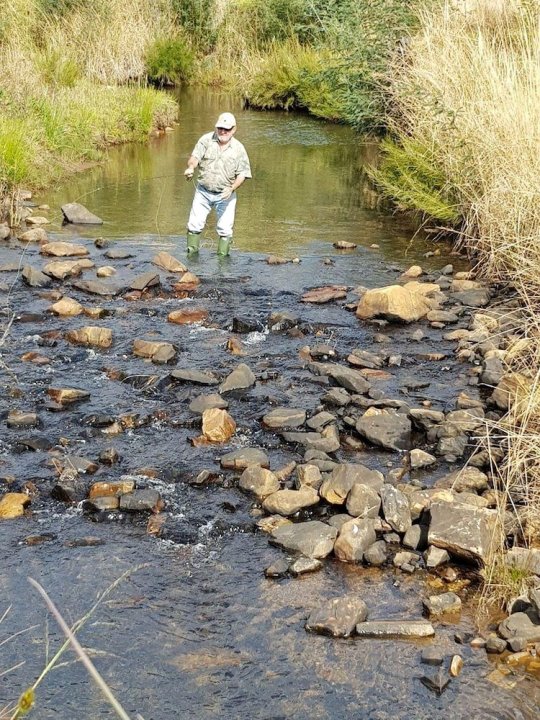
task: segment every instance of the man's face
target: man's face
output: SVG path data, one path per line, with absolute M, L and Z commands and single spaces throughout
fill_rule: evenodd
M 229 129 L 224 128 L 220 127 L 216 127 L 216 131 L 219 142 L 223 144 L 227 143 L 232 137 L 236 131 L 236 127 Z

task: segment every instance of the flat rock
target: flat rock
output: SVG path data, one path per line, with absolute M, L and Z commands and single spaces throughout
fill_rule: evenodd
M 214 408 L 226 409 L 228 407 L 229 403 L 217 393 L 206 395 L 200 395 L 193 399 L 188 408 L 193 412 L 201 414 L 207 409 Z
M 306 411 L 301 409 L 295 409 L 279 407 L 264 415 L 262 419 L 263 423 L 268 427 L 273 429 L 277 428 L 296 427 L 303 425 L 306 419 Z
M 7 423 L 8 428 L 17 428 L 34 427 L 39 424 L 39 419 L 37 414 L 32 412 L 26 412 L 12 409 L 8 412 Z
M 368 613 L 367 605 L 362 599 L 352 595 L 327 600 L 319 607 L 310 613 L 305 625 L 306 630 L 335 637 L 347 638 L 353 633 L 357 624 L 366 620 Z
M 446 614 L 452 614 L 459 613 L 461 610 L 462 602 L 458 595 L 452 592 L 448 592 L 437 595 L 433 595 L 423 600 L 423 605 L 427 612 L 429 617 L 434 617 Z
M 375 621 L 369 621 L 357 624 L 356 629 L 356 634 L 361 637 L 396 638 L 401 638 L 405 639 L 429 637 L 435 635 L 435 630 L 430 622 L 423 620 L 412 621 L 388 620 L 379 620 Z
M 347 286 L 342 286 L 332 285 L 330 286 L 318 287 L 304 293 L 301 298 L 302 302 L 322 304 L 333 300 L 345 298 L 347 294 Z
M 308 521 L 308 522 L 296 524 L 291 523 L 279 526 L 271 533 L 273 543 L 287 550 L 300 553 L 305 556 L 311 558 L 324 558 L 332 552 L 337 533 L 336 529 L 319 521 Z
M 122 495 L 120 499 L 120 509 L 128 511 L 154 511 L 161 508 L 162 502 L 159 492 L 157 490 L 150 488 L 133 490 L 135 491 Z
M 484 509 L 479 509 L 463 504 L 440 502 L 431 502 L 431 521 L 428 536 L 428 543 L 444 549 L 452 555 L 462 557 L 470 561 L 483 564 L 487 558 L 495 542 L 494 535 L 497 519 L 496 511 Z
M 283 439 L 287 442 L 300 444 L 304 445 L 307 449 L 318 450 L 328 453 L 337 451 L 340 446 L 340 440 L 336 425 L 331 425 L 324 428 L 320 433 L 312 432 L 297 432 L 291 431 L 282 433 Z
M 68 297 L 64 297 L 49 307 L 49 310 L 58 316 L 69 317 L 77 316 L 83 312 L 83 306 L 77 301 Z
M 40 252 L 45 255 L 61 257 L 78 256 L 85 256 L 89 254 L 88 250 L 84 246 L 66 242 L 54 242 L 41 245 Z
M 56 402 L 62 405 L 70 404 L 84 400 L 90 399 L 90 392 L 74 388 L 59 388 L 49 387 L 47 390 L 47 394 Z
M 68 203 L 61 206 L 62 212 L 67 223 L 80 224 L 103 224 L 103 220 L 102 220 L 91 212 L 81 204 L 77 203 Z
M 142 291 L 160 285 L 161 282 L 159 273 L 151 272 L 144 273 L 138 276 L 131 281 L 129 285 L 129 290 Z
M 152 258 L 152 263 L 168 272 L 177 273 L 183 273 L 188 271 L 187 267 L 180 261 L 170 254 L 164 251 L 161 251 Z
M 219 383 L 218 378 L 212 373 L 208 371 L 191 370 L 187 368 L 177 368 L 171 372 L 170 377 L 175 380 L 196 384 L 205 385 L 215 385 Z
M 429 301 L 421 294 L 413 291 L 406 286 L 396 285 L 368 290 L 361 298 L 356 311 L 356 316 L 363 320 L 381 317 L 391 321 L 408 322 L 413 322 L 425 317 L 432 307 Z
M 269 460 L 267 454 L 262 450 L 255 448 L 243 448 L 227 454 L 221 457 L 220 462 L 221 467 L 230 469 L 241 470 L 254 465 L 259 465 L 266 468 L 269 468 Z
M 98 347 L 106 349 L 112 346 L 113 340 L 112 329 L 96 326 L 84 326 L 84 327 L 66 332 L 65 336 L 68 341 L 78 345 Z
M 319 501 L 319 496 L 316 490 L 308 486 L 305 486 L 298 490 L 282 489 L 266 497 L 263 503 L 263 508 L 271 514 L 279 514 L 285 516 L 295 515 L 299 510 L 316 505 Z
M 411 441 L 411 422 L 405 414 L 399 413 L 391 413 L 387 411 L 381 414 L 375 414 L 371 415 L 365 414 L 356 422 L 356 429 L 359 434 L 373 444 L 388 449 L 397 451 L 409 449 Z
M 291 575 L 296 576 L 294 577 L 301 575 L 318 571 L 323 568 L 323 564 L 320 560 L 313 558 L 308 558 L 300 557 L 293 561 L 290 565 L 288 569 Z
M 256 380 L 255 376 L 247 364 L 241 363 L 231 372 L 220 386 L 218 391 L 221 393 L 237 390 L 242 390 L 250 388 L 255 384 Z
M 112 248 L 107 250 L 104 254 L 105 257 L 111 260 L 121 260 L 128 259 L 133 257 L 133 253 L 127 250 L 118 248 Z
M 355 484 L 361 484 L 369 487 L 375 490 L 379 490 L 382 486 L 384 482 L 384 476 L 378 471 L 372 470 L 361 464 L 348 463 L 344 463 L 337 466 L 332 472 L 330 477 L 323 482 L 320 488 L 320 495 L 328 502 L 335 505 L 340 505 L 344 504 L 350 491 Z
M 94 267 L 94 264 L 91 260 L 82 258 L 84 259 L 73 261 L 74 260 L 58 261 L 48 263 L 44 266 L 43 270 L 46 274 L 59 280 L 63 280 L 67 277 L 74 277 L 79 275 L 84 269 L 88 269 Z
M 133 343 L 133 352 L 136 356 L 150 359 L 157 364 L 162 364 L 170 362 L 176 355 L 176 350 L 172 344 L 165 342 L 158 342 L 136 339 Z
M 435 487 L 442 488 L 452 489 L 456 492 L 460 493 L 465 492 L 476 492 L 480 493 L 488 489 L 488 476 L 475 467 L 468 466 L 460 470 L 447 474 L 435 482 Z
M 208 311 L 204 309 L 201 308 L 197 309 L 185 309 L 173 311 L 167 315 L 167 321 L 175 324 L 184 325 L 201 323 L 207 320 L 208 316 Z
M 76 280 L 71 283 L 73 287 L 87 293 L 102 296 L 114 296 L 120 293 L 122 289 L 121 287 L 107 284 L 98 280 Z
M 47 243 L 49 239 L 47 233 L 44 228 L 40 227 L 36 227 L 26 231 L 19 236 L 19 240 L 22 242 Z

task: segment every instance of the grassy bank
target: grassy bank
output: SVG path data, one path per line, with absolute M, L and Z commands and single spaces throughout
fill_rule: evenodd
M 0 83 L 0 190 L 4 193 L 21 186 L 40 187 L 90 161 L 99 160 L 104 149 L 111 144 L 146 139 L 150 131 L 170 124 L 176 115 L 176 104 L 166 95 L 135 81 L 146 77 L 146 52 L 164 32 L 171 32 L 171 19 L 165 11 L 155 14 L 143 0 L 110 1 L 98 0 L 90 5 L 76 0 L 7 0 L 2 9 L 0 21 L 0 63 L 3 70 Z
M 540 119 L 540 3 L 536 0 L 453 0 L 439 10 L 424 10 L 420 16 L 420 29 L 408 45 L 405 62 L 395 63 L 391 78 L 393 139 L 387 142 L 385 161 L 377 177 L 381 187 L 403 207 L 419 212 L 455 229 L 477 262 L 477 269 L 488 280 L 510 284 L 519 294 L 523 316 L 517 329 L 498 352 L 508 372 L 511 398 L 509 411 L 489 429 L 492 442 L 500 442 L 506 451 L 505 461 L 497 470 L 497 481 L 503 493 L 500 509 L 502 521 L 509 524 L 508 507 L 512 507 L 514 531 L 524 544 L 537 544 L 540 540 L 540 331 L 537 314 L 540 291 L 540 189 L 537 181 L 540 171 L 539 139 Z M 499 572 L 496 564 L 490 572 Z

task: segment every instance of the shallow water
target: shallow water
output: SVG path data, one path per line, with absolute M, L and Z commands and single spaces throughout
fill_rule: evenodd
M 378 327 L 362 324 L 338 302 L 319 307 L 298 302 L 303 290 L 327 283 L 374 286 L 391 283 L 403 268 L 418 261 L 429 270 L 437 270 L 456 257 L 423 258 L 430 246 L 397 219 L 374 208 L 362 169 L 376 150 L 360 146 L 348 128 L 325 125 L 304 116 L 243 111 L 211 94 L 182 97 L 181 121 L 174 132 L 145 146 L 112 150 L 109 164 L 80 175 L 37 200 L 51 205 L 51 237 L 84 242 L 97 266 L 111 263 L 119 271 L 113 281 L 123 283 L 152 268 L 151 257 L 162 248 L 183 259 L 184 227 L 193 189 L 182 177 L 185 160 L 199 134 L 211 127 L 219 111 L 232 108 L 239 116 L 239 134 L 250 152 L 255 179 L 240 190 L 235 252 L 229 260 L 217 261 L 211 225 L 199 259 L 186 263 L 203 281 L 193 298 L 178 300 L 170 290 L 171 277 L 161 271 L 162 290 L 148 300 L 96 299 L 68 287 L 65 293 L 86 305 L 106 308 L 110 314 L 97 322 L 81 316 L 65 320 L 47 314 L 50 299 L 16 281 L 9 298 L 18 314 L 1 354 L 12 374 L 4 374 L 0 409 L 37 410 L 43 426 L 25 431 L 0 428 L 0 476 L 14 476 L 10 488 L 19 490 L 30 479 L 38 489 L 29 517 L 0 523 L 1 580 L 0 611 L 13 606 L 0 627 L 1 639 L 36 624 L 35 628 L 0 646 L 1 671 L 23 661 L 25 665 L 0 678 L 0 708 L 27 687 L 44 667 L 46 651 L 57 647 L 59 633 L 25 577 L 32 576 L 45 586 L 70 623 L 83 616 L 99 594 L 126 570 L 131 572 L 89 619 L 79 637 L 128 712 L 152 720 L 183 717 L 276 720 L 283 718 L 359 719 L 536 718 L 539 695 L 538 681 L 518 675 L 509 679 L 514 688 L 502 689 L 485 679 L 496 665 L 485 654 L 454 643 L 455 625 L 438 624 L 436 641 L 448 655 L 463 654 L 466 668 L 439 699 L 420 683 L 422 643 L 369 640 L 333 640 L 304 632 L 305 617 L 321 600 L 351 591 L 364 597 L 372 618 L 420 618 L 422 597 L 430 592 L 426 576 L 351 567 L 327 559 L 322 571 L 298 579 L 265 580 L 262 570 L 281 555 L 254 526 L 251 500 L 234 487 L 234 474 L 224 473 L 225 483 L 193 488 L 188 482 L 204 468 L 219 472 L 219 456 L 239 446 L 264 446 L 275 469 L 303 455 L 260 426 L 260 416 L 278 404 L 315 411 L 327 387 L 307 370 L 299 352 L 306 345 L 329 342 L 343 359 L 353 347 L 370 348 Z M 146 535 L 146 517 L 110 513 L 89 517 L 48 497 L 56 475 L 50 460 L 67 452 L 96 460 L 102 450 L 114 445 L 122 460 L 111 468 L 102 465 L 89 482 L 138 473 L 141 483 L 160 489 L 169 515 L 160 539 Z M 254 389 L 228 398 L 238 429 L 228 446 L 194 448 L 188 440 L 200 434 L 196 418 L 187 408 L 192 397 L 214 390 L 167 382 L 170 367 L 147 363 L 131 354 L 133 338 L 173 341 L 178 348 L 177 366 L 213 370 L 222 378 L 240 362 L 248 363 L 258 378 Z M 475 391 L 468 384 L 467 367 L 452 362 L 453 344 L 441 339 L 441 333 L 422 326 L 426 336 L 420 343 L 410 339 L 416 327 L 387 327 L 382 330 L 392 338 L 384 349 L 403 356 L 403 364 L 377 385 L 389 396 L 405 398 L 412 406 L 431 399 L 434 409 L 450 409 L 460 390 Z M 69 652 L 65 665 L 52 671 L 39 688 L 35 718 L 67 720 L 114 716 Z M 92 323 L 113 329 L 113 348 L 93 351 L 71 345 L 63 338 L 64 330 Z M 77 199 L 107 221 L 97 230 L 60 226 L 58 205 Z M 90 400 L 62 413 L 46 410 L 48 386 L 77 386 L 91 391 Z M 388 471 L 402 462 L 396 454 L 342 448 L 335 457 Z M 234 357 L 225 349 L 233 316 L 260 320 L 262 331 L 242 336 L 246 357 Z M 140 426 L 109 437 L 89 424 L 94 413 L 140 417 Z M 182 306 L 207 308 L 210 317 L 203 328 L 167 324 L 167 313 Z M 267 332 L 266 319 L 274 310 L 287 310 L 299 316 L 302 336 Z M 96 234 L 117 239 L 134 257 L 110 262 L 91 242 Z M 37 435 L 52 442 L 52 451 L 23 451 L 16 440 Z M 270 267 L 264 262 L 268 251 L 300 256 L 301 263 Z M 459 628 L 473 628 L 474 583 L 463 596 L 467 601 Z M 22 247 L 16 241 L 0 248 L 0 264 L 20 259 Z M 28 351 L 38 351 L 52 360 L 42 367 L 19 359 Z M 330 244 L 337 239 L 354 240 L 360 246 L 352 253 L 339 253 Z M 44 263 L 35 247 L 29 246 L 23 259 L 38 268 Z M 453 468 L 441 463 L 436 471 L 418 476 L 428 484 Z M 448 360 L 429 362 L 422 358 L 431 351 L 447 353 Z M 29 546 L 24 538 L 49 533 L 49 541 Z M 429 382 L 425 389 L 406 391 L 408 380 Z M 2 271 L 0 281 L 11 287 L 16 274 Z M 157 375 L 164 381 L 143 388 L 149 375 Z M 60 331 L 55 341 L 42 339 L 47 331 Z M 81 547 L 82 538 L 104 543 Z M 122 371 L 124 380 L 110 378 L 113 371 Z

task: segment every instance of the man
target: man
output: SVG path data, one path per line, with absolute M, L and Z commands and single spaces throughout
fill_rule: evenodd
M 233 114 L 225 112 L 218 117 L 214 132 L 207 133 L 200 138 L 187 162 L 187 168 L 184 173 L 187 180 L 191 179 L 196 168 L 199 168 L 198 179 L 187 227 L 187 251 L 189 255 L 199 252 L 200 235 L 205 226 L 207 218 L 212 208 L 215 208 L 217 219 L 217 231 L 219 236 L 218 255 L 227 256 L 231 248 L 236 204 L 236 191 L 242 184 L 246 178 L 252 178 L 248 155 L 243 145 L 233 137 L 236 131 L 236 120 Z

